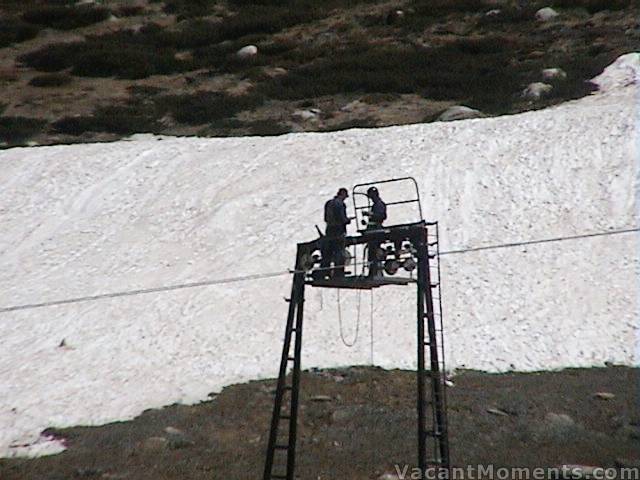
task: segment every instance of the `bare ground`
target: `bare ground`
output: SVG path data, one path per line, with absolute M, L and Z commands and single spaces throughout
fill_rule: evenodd
M 551 467 L 566 464 L 577 464 L 606 467 L 640 466 L 640 371 L 620 366 L 594 369 L 571 369 L 555 372 L 489 374 L 464 370 L 453 377 L 454 386 L 448 390 L 450 441 L 453 466 L 485 464 L 497 467 Z M 158 410 L 148 410 L 132 421 L 115 423 L 99 427 L 79 427 L 49 431 L 67 442 L 68 450 L 59 455 L 35 459 L 0 459 L 0 477 L 4 480 L 45 480 L 80 478 L 121 479 L 251 479 L 261 478 L 273 398 L 274 380 L 229 386 L 209 401 L 194 406 L 174 405 Z M 388 371 L 367 367 L 303 372 L 297 474 L 300 479 L 373 479 L 395 471 L 395 465 L 414 467 L 416 460 L 415 373 L 408 371 Z

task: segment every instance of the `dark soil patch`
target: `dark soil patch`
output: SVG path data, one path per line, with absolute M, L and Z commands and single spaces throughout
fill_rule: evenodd
M 573 369 L 556 372 L 492 375 L 468 371 L 454 377 L 455 386 L 449 389 L 449 416 L 452 463 L 456 466 L 491 464 L 497 467 L 527 467 L 578 464 L 613 467 L 618 458 L 638 459 L 640 419 L 638 370 L 619 367 L 598 369 Z M 194 479 L 238 479 L 261 478 L 275 382 L 270 380 L 228 387 L 211 401 L 192 406 L 177 405 L 145 412 L 133 421 L 109 424 L 101 427 L 82 427 L 50 431 L 68 442 L 69 450 L 59 455 L 30 460 L 26 459 L 0 460 L 0 476 L 5 480 L 71 478 Z M 297 471 L 301 479 L 340 478 L 353 480 L 376 479 L 384 472 L 393 472 L 395 464 L 414 466 L 416 457 L 415 410 L 415 373 L 358 367 L 341 370 L 305 372 L 302 379 Z M 594 397 L 595 392 L 611 392 L 615 398 L 605 400 Z M 558 426 L 552 414 L 567 415 Z M 166 427 L 178 428 L 183 434 L 167 433 Z M 504 415 L 490 414 L 487 409 L 500 409 Z M 330 401 L 314 401 L 320 395 L 329 397 Z

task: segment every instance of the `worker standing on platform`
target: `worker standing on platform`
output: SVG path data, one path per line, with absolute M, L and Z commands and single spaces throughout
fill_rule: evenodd
M 367 191 L 367 197 L 372 201 L 371 209 L 367 212 L 363 213 L 368 216 L 367 230 L 374 230 L 382 228 L 382 224 L 387 218 L 387 210 L 386 205 L 381 198 L 377 188 L 375 187 L 370 187 Z M 375 257 L 380 246 L 380 242 L 369 242 L 368 247 L 369 277 L 377 277 L 382 275 L 380 263 L 380 259 Z
M 335 268 L 332 271 L 334 276 L 344 276 L 344 252 L 345 246 L 346 226 L 351 222 L 347 215 L 345 201 L 348 196 L 348 191 L 344 188 L 340 188 L 335 197 L 325 203 L 324 214 L 326 225 L 325 236 L 322 243 L 321 254 L 321 268 L 330 268 L 332 260 L 335 264 Z M 324 275 L 328 277 L 329 271 L 324 269 Z

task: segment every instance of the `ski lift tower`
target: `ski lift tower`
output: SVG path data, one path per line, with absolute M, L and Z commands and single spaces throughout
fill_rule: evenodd
M 264 471 L 263 480 L 279 479 L 294 480 L 297 423 L 300 383 L 305 287 L 369 290 L 392 285 L 417 286 L 416 318 L 417 322 L 417 430 L 418 466 L 423 474 L 429 469 L 435 469 L 438 474 L 447 474 L 450 468 L 446 405 L 446 392 L 440 283 L 438 222 L 427 222 L 423 219 L 418 187 L 414 178 L 407 177 L 356 185 L 351 189 L 357 224 L 362 227 L 357 235 L 345 237 L 345 267 L 354 269 L 343 276 L 326 276 L 327 271 L 320 268 L 323 237 L 310 242 L 298 244 L 287 320 Z M 400 187 L 403 193 L 411 192 L 410 197 L 387 202 L 389 217 L 396 218 L 396 211 L 411 209 L 414 221 L 395 225 L 371 228 L 366 225 L 366 213 L 372 206 L 365 192 L 372 185 L 386 191 L 390 187 Z M 376 276 L 368 275 L 372 262 L 378 263 Z M 362 254 L 361 270 L 358 274 L 358 253 Z

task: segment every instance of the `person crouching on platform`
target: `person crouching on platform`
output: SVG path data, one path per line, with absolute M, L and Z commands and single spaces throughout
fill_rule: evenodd
M 346 210 L 345 199 L 349 197 L 346 188 L 340 188 L 335 197 L 325 203 L 324 214 L 326 225 L 325 236 L 322 243 L 321 254 L 321 268 L 328 270 L 323 270 L 324 277 L 328 277 L 331 271 L 334 277 L 344 277 L 344 253 L 345 245 L 346 227 L 350 222 Z M 332 261 L 335 263 L 335 267 L 328 271 Z

